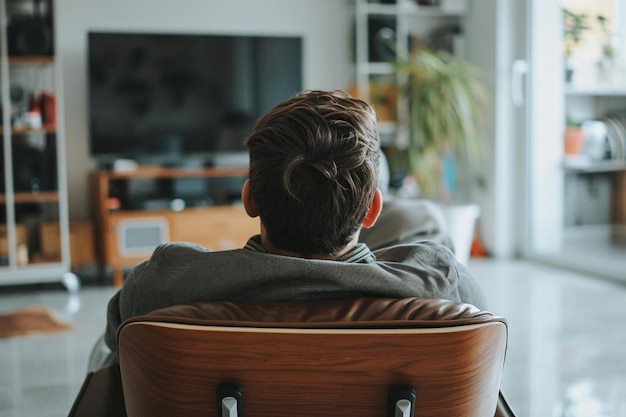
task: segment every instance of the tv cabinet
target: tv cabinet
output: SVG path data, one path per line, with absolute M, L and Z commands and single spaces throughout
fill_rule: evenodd
M 201 168 L 195 169 L 140 166 L 132 171 L 122 172 L 99 170 L 92 173 L 92 208 L 97 240 L 97 248 L 101 274 L 108 268 L 112 269 L 114 286 L 122 286 L 124 268 L 131 267 L 148 258 L 158 244 L 168 241 L 187 241 L 215 250 L 225 250 L 243 247 L 250 236 L 259 233 L 259 220 L 248 217 L 239 200 L 240 187 L 247 175 L 247 168 Z

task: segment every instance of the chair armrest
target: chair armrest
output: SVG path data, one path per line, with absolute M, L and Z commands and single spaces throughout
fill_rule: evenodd
M 495 417 L 515 417 L 515 414 L 509 405 L 506 399 L 501 391 L 500 390 L 496 410 Z
M 120 369 L 119 365 L 115 364 L 107 367 L 102 368 L 94 372 L 89 372 L 86 377 L 69 414 L 68 417 L 127 417 L 122 389 Z

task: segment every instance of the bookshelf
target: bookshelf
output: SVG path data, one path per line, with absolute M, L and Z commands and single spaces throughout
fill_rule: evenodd
M 606 133 L 602 138 L 594 140 L 586 136 L 580 153 L 575 155 L 566 155 L 563 164 L 565 179 L 565 229 L 568 234 L 577 234 L 576 229 L 604 228 L 613 244 L 620 244 L 626 241 L 626 192 L 624 186 L 626 175 L 626 84 L 619 82 L 600 82 L 578 85 L 565 85 L 565 107 L 567 116 L 576 123 L 597 123 L 604 128 Z
M 2 115 L 0 123 L 0 135 L 3 145 L 0 149 L 0 277 L 0 285 L 17 285 L 60 281 L 70 290 L 75 291 L 79 285 L 77 277 L 71 272 L 65 152 L 62 105 L 62 83 L 56 45 L 56 1 L 0 0 L 0 39 L 0 82 Z

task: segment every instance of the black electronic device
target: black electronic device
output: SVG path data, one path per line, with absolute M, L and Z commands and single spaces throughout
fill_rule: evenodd
M 13 157 L 13 188 L 15 192 L 24 193 L 35 193 L 58 190 L 58 185 L 57 176 L 55 168 L 57 155 L 54 135 L 48 135 L 45 137 L 20 135 L 13 137 L 12 147 Z M 5 184 L 4 169 L 0 169 L 0 193 L 5 193 Z M 0 149 L 0 157 L 3 157 L 2 153 Z M 0 168 L 3 168 L 1 162 Z
M 52 30 L 51 17 L 43 13 L 40 0 L 34 0 L 33 5 L 33 14 L 14 13 L 10 16 L 8 24 L 8 49 L 10 55 L 22 56 L 53 55 L 53 35 Z
M 245 155 L 244 138 L 249 134 L 256 119 L 275 105 L 302 90 L 302 39 L 298 37 L 195 34 L 89 32 L 88 37 L 89 74 L 88 79 L 90 153 L 103 164 L 118 158 L 129 158 L 141 161 L 153 161 L 166 165 L 176 165 L 197 157 L 216 165 L 220 154 L 228 155 L 239 152 Z
M 371 18 L 368 25 L 369 37 L 369 56 L 368 58 L 370 62 L 387 62 L 395 59 L 394 46 L 396 42 L 396 26 L 395 19 L 387 17 L 377 17 Z

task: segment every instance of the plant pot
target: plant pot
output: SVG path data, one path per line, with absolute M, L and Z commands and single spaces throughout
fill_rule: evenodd
M 465 205 L 454 205 L 450 206 L 444 205 L 441 206 L 448 230 L 448 234 L 452 242 L 454 249 L 457 261 L 462 264 L 467 265 L 469 260 L 471 247 L 474 236 L 476 221 L 480 214 L 480 207 L 475 204 L 467 204 Z
M 580 153 L 582 149 L 583 141 L 583 130 L 579 127 L 567 127 L 565 131 L 564 138 L 564 151 L 565 155 L 576 155 Z

